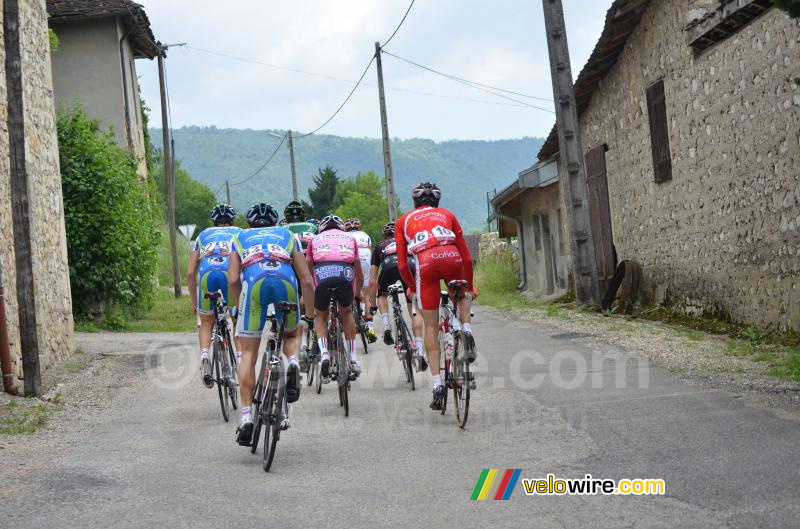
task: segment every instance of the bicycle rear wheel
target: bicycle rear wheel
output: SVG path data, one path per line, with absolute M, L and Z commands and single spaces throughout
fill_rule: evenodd
M 360 304 L 354 301 L 354 306 L 355 310 L 354 314 L 356 317 L 357 330 L 359 335 L 360 335 L 364 350 L 364 354 L 367 355 L 368 353 L 368 343 L 366 325 L 366 321 L 362 310 Z
M 283 382 L 283 371 L 282 366 L 275 366 L 276 372 L 272 372 L 267 390 L 267 404 L 264 415 L 266 427 L 263 448 L 263 461 L 262 466 L 265 472 L 269 471 L 273 462 L 277 444 L 280 434 L 281 417 L 283 409 L 282 403 L 285 398 L 285 385 Z
M 342 338 L 340 333 L 339 339 L 337 363 L 338 363 L 338 373 L 337 380 L 340 402 L 340 406 L 344 408 L 344 413 L 345 417 L 349 417 L 349 391 L 350 385 L 349 374 L 349 363 Z
M 259 442 L 260 432 L 263 423 L 261 411 L 261 406 L 266 404 L 264 400 L 266 393 L 264 384 L 265 374 L 268 363 L 268 352 L 264 353 L 261 366 L 259 371 L 259 375 L 254 393 L 252 404 L 252 415 L 254 419 L 254 425 L 251 446 L 251 453 L 255 454 Z
M 451 377 L 453 388 L 454 399 L 456 406 L 456 421 L 459 428 L 464 428 L 468 418 L 470 394 L 469 365 L 466 358 L 466 353 L 463 349 L 461 333 L 459 332 L 455 337 L 453 347 L 453 355 L 451 363 Z
M 414 353 L 409 330 L 401 315 L 398 328 L 398 333 L 401 337 L 401 346 L 405 350 L 404 365 L 408 382 L 411 384 L 412 391 L 415 391 L 415 383 L 414 368 L 415 370 Z
M 232 347 L 229 344 L 228 349 L 228 364 L 227 368 L 230 376 L 227 388 L 230 398 L 231 405 L 234 410 L 238 408 L 238 376 L 237 369 L 238 367 L 235 354 Z
M 226 385 L 225 376 L 223 372 L 220 358 L 222 354 L 221 342 L 215 338 L 212 345 L 212 372 L 213 378 L 217 386 L 219 399 L 223 418 L 225 422 L 229 422 L 229 413 L 230 403 L 229 396 Z

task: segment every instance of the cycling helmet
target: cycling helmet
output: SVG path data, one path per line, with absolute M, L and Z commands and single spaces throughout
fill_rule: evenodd
M 434 207 L 438 207 L 441 196 L 441 191 L 435 183 L 425 182 L 419 184 L 413 188 L 412 193 L 413 200 L 415 208 L 424 205 Z
M 279 226 L 285 226 L 287 224 L 287 220 L 285 218 L 281 218 L 279 222 L 278 223 Z
M 307 222 L 316 226 L 319 224 L 319 220 L 318 220 L 314 218 L 311 218 L 307 220 Z
M 278 211 L 272 206 L 263 202 L 252 205 L 247 214 L 247 222 L 252 227 L 271 227 L 277 224 L 279 217 Z
M 384 237 L 389 238 L 394 236 L 395 232 L 395 223 L 393 222 L 388 222 L 383 228 L 383 233 Z
M 305 218 L 305 212 L 303 206 L 299 201 L 293 201 L 288 204 L 284 210 L 284 216 L 288 222 L 302 222 Z
M 334 229 L 345 230 L 345 224 L 339 216 L 333 215 L 329 215 L 320 220 L 318 227 L 319 233 L 329 230 Z
M 361 229 L 362 225 L 360 219 L 354 217 L 349 219 L 346 221 L 346 225 L 348 228 L 347 232 L 348 231 L 357 231 Z
M 232 223 L 236 215 L 236 213 L 233 207 L 225 203 L 221 203 L 213 207 L 210 213 L 210 218 L 214 224 L 228 224 Z

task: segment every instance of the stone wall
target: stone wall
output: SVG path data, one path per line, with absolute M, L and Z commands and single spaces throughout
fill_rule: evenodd
M 731 315 L 734 320 L 781 328 L 800 329 L 800 89 L 786 78 L 800 76 L 800 25 L 775 8 L 697 57 L 687 44 L 685 29 L 697 5 L 713 3 L 709 0 L 654 0 L 614 66 L 598 88 L 580 122 L 584 150 L 606 142 L 609 149 L 606 156 L 614 241 L 620 259 L 637 259 L 643 266 L 645 294 L 662 284 L 677 304 Z M 654 183 L 645 89 L 660 78 L 664 79 L 673 175 L 672 181 Z
M 33 269 L 41 369 L 45 369 L 54 361 L 70 354 L 74 348 L 74 340 L 63 206 L 55 118 L 45 0 L 20 0 L 20 18 L 23 82 L 23 104 L 25 112 L 25 155 L 30 188 L 31 223 L 33 250 Z M 3 271 L 11 349 L 17 375 L 23 375 L 20 355 L 13 231 L 8 208 L 0 208 L 0 236 L 4 251 L 0 253 L 0 265 Z M 0 201 L 6 204 L 10 202 L 9 173 L 5 70 L 2 70 L 3 81 L 0 85 Z M 0 56 L 5 64 L 3 42 L 0 38 Z

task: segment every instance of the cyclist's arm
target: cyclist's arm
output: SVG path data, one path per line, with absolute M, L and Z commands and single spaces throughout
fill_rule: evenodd
M 405 221 L 403 216 L 398 220 L 395 232 L 395 240 L 397 249 L 398 267 L 402 280 L 413 289 L 412 285 L 415 285 L 408 263 L 407 241 L 405 239 Z
M 368 298 L 369 296 L 370 307 L 374 307 L 377 305 L 378 275 L 379 267 L 373 264 L 371 266 L 371 272 L 369 285 Z
M 453 230 L 456 236 L 455 244 L 463 261 L 464 278 L 468 281 L 471 287 L 473 284 L 473 267 L 471 254 L 465 240 L 461 226 L 456 217 L 451 214 Z
M 302 291 L 310 294 L 303 296 L 304 309 L 304 314 L 312 318 L 314 314 L 313 302 L 314 298 L 313 294 L 314 290 L 309 265 L 301 251 L 297 251 L 292 254 L 293 266 L 296 273 Z
M 198 279 L 197 277 L 200 259 L 200 253 L 197 251 L 193 251 L 189 259 L 187 270 L 187 280 L 193 311 L 195 311 L 198 305 L 197 292 L 197 285 Z
M 228 270 L 228 307 L 239 307 L 239 300 L 241 292 L 241 281 L 240 277 L 241 271 L 241 261 L 238 252 L 234 252 L 230 254 Z

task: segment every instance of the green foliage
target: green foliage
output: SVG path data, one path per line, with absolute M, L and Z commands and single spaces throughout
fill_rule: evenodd
M 369 234 L 373 241 L 383 240 L 382 228 L 388 221 L 388 205 L 384 190 L 382 179 L 372 171 L 340 182 L 334 200 L 336 207 L 335 213 L 343 219 L 358 217 L 362 223 L 362 230 Z
M 773 0 L 773 2 L 776 6 L 785 11 L 793 18 L 800 18 L 800 0 Z
M 212 190 L 205 184 L 193 179 L 187 170 L 183 168 L 180 160 L 175 160 L 175 215 L 177 225 L 197 224 L 195 235 L 211 225 L 209 214 L 211 210 L 218 202 Z M 164 174 L 164 165 L 162 161 L 161 151 L 157 150 L 155 158 L 158 163 L 152 170 L 152 179 L 155 181 L 160 198 L 161 208 L 165 207 L 166 202 Z M 236 216 L 245 215 L 246 211 L 238 211 Z M 166 219 L 165 213 L 162 218 Z
M 48 28 L 48 33 L 50 52 L 53 53 L 57 51 L 59 46 L 59 39 L 56 33 L 50 28 Z
M 482 257 L 477 266 L 474 273 L 474 280 L 479 293 L 478 302 L 500 308 L 505 308 L 523 305 L 525 298 L 517 293 L 516 288 L 519 282 L 518 263 L 514 253 L 507 251 L 500 251 Z
M 57 126 L 73 308 L 77 314 L 118 305 L 135 310 L 146 306 L 152 294 L 156 262 L 156 249 L 159 236 L 154 224 L 147 187 L 138 179 L 136 162 L 125 149 L 118 146 L 110 133 L 101 133 L 97 122 L 89 119 L 79 108 L 59 113 Z
M 170 243 L 169 237 L 166 226 L 163 226 L 160 241 L 157 252 L 158 256 L 158 279 L 160 286 L 172 288 L 173 282 L 172 263 Z M 191 254 L 191 243 L 186 240 L 182 235 L 177 234 L 177 253 L 181 278 L 181 282 L 185 284 L 187 279 L 186 274 L 189 258 Z
M 334 207 L 334 200 L 339 182 L 336 172 L 330 165 L 326 165 L 324 169 L 318 169 L 318 175 L 313 178 L 314 187 L 309 189 L 308 192 L 311 199 L 312 212 L 311 216 L 320 219 L 333 211 Z
M 140 93 L 140 108 L 145 149 L 145 158 L 148 174 L 151 174 L 154 167 L 153 145 L 152 145 L 149 127 L 149 115 L 150 109 L 146 104 L 145 100 L 141 96 L 141 88 L 137 84 L 137 88 Z
M 486 193 L 506 186 L 517 178 L 518 173 L 532 164 L 542 143 L 538 137 L 509 140 L 485 141 L 463 141 L 459 140 L 436 142 L 424 139 L 393 139 L 391 144 L 395 186 L 401 206 L 407 210 L 412 207 L 410 189 L 421 180 L 437 181 L 443 191 L 442 205 L 456 213 L 466 231 L 486 227 Z M 274 142 L 267 135 L 269 131 L 222 129 L 211 127 L 185 127 L 172 130 L 185 167 L 194 178 L 217 190 L 227 179 L 234 183 L 253 173 L 264 161 L 271 151 L 268 147 Z M 318 174 L 318 168 L 329 165 L 336 168 L 340 176 L 374 171 L 382 177 L 384 173 L 382 143 L 379 138 L 348 138 L 325 135 L 313 135 L 295 141 L 298 183 L 301 198 L 306 198 L 306 190 L 316 187 L 313 180 Z M 243 184 L 231 187 L 233 206 L 243 211 L 253 203 L 255 197 L 273 204 L 281 210 L 291 199 L 289 149 L 281 148 L 274 159 L 258 176 Z M 152 129 L 152 138 L 160 137 L 161 129 Z M 284 131 L 273 131 L 282 135 Z

